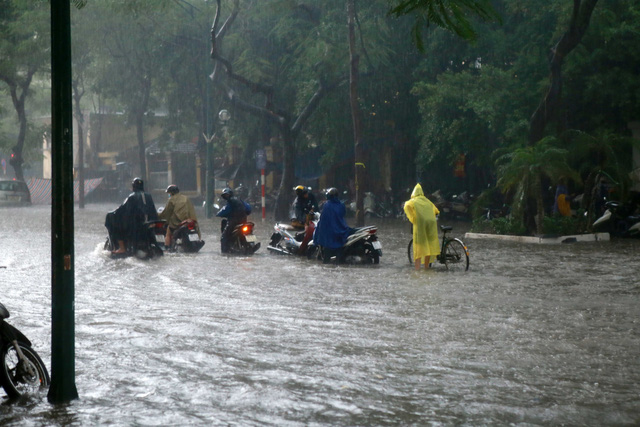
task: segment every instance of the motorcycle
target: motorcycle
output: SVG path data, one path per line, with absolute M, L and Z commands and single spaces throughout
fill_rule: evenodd
M 474 195 L 470 195 L 467 191 L 463 192 L 458 195 L 454 194 L 449 197 L 444 197 L 439 189 L 437 191 L 431 194 L 430 198 L 439 210 L 442 216 L 458 220 L 469 220 L 471 213 L 471 206 L 474 199 Z
M 268 250 L 274 253 L 288 255 L 306 255 L 310 246 L 306 245 L 302 246 L 304 241 L 310 242 L 314 231 L 321 214 L 313 212 L 306 228 L 296 227 L 290 224 L 284 223 L 276 223 L 274 226 L 274 232 L 271 237 L 270 243 L 267 247 Z
M 9 398 L 17 398 L 23 395 L 36 392 L 50 385 L 50 377 L 45 365 L 40 357 L 33 348 L 28 338 L 16 328 L 5 321 L 10 315 L 9 311 L 0 302 L 0 383 L 5 391 Z
M 260 242 L 257 242 L 257 237 L 253 234 L 254 224 L 253 222 L 244 222 L 246 223 L 238 224 L 233 230 L 230 238 L 229 253 L 238 254 L 250 255 L 256 252 L 260 247 Z M 228 220 L 225 217 L 221 222 L 221 233 L 225 228 Z
M 162 220 L 154 220 L 143 223 L 142 237 L 136 240 L 132 239 L 125 241 L 125 246 L 126 252 L 122 254 L 112 254 L 112 258 L 119 258 L 133 256 L 143 260 L 163 255 L 164 238 L 166 227 L 166 221 Z M 104 245 L 104 250 L 112 251 L 117 248 L 117 244 L 109 232 Z M 106 223 L 115 222 L 115 216 L 114 212 L 109 212 L 106 217 Z
M 342 249 L 342 253 L 339 259 L 335 260 L 339 263 L 360 264 L 378 264 L 382 253 L 382 246 L 377 237 L 377 226 L 364 226 L 366 227 L 355 228 L 353 232 L 348 238 Z M 324 249 L 319 245 L 311 244 L 308 253 L 308 258 L 313 258 L 324 259 Z
M 640 237 L 640 215 L 636 213 L 636 205 L 633 203 L 625 204 L 613 201 L 609 201 L 604 204 L 606 209 L 603 215 L 594 222 L 592 226 L 595 230 L 600 229 L 609 232 L 612 236 L 621 237 Z
M 172 251 L 190 253 L 196 253 L 204 246 L 205 242 L 199 238 L 197 222 L 191 219 L 188 219 L 181 222 L 177 228 L 172 234 L 171 246 L 168 250 Z M 162 236 L 162 244 L 164 244 L 164 236 Z M 159 235 L 156 235 L 156 239 L 158 239 Z M 166 226 L 165 228 L 165 235 L 166 233 Z
M 398 217 L 399 213 L 393 201 L 393 197 L 387 196 L 383 199 L 379 199 L 373 192 L 366 192 L 363 201 L 363 205 L 366 218 L 394 218 Z

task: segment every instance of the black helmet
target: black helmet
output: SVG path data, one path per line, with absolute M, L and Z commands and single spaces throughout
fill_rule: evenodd
M 168 193 L 172 195 L 179 193 L 179 188 L 175 185 L 171 184 L 173 185 L 169 185 L 166 190 L 166 193 Z
M 143 191 L 144 189 L 143 181 L 141 178 L 137 177 L 132 180 L 132 187 L 133 191 Z
M 337 197 L 339 194 L 337 188 L 333 187 L 326 190 L 326 197 L 328 198 Z
M 230 188 L 226 188 L 222 190 L 221 197 L 226 200 L 233 196 L 233 192 Z
M 304 186 L 300 185 L 297 186 L 293 188 L 295 189 L 296 195 L 301 196 L 307 193 L 308 192 L 308 188 Z

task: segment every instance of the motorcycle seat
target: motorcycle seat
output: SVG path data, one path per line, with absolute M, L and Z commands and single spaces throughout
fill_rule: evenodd
M 284 230 L 289 231 L 300 230 L 300 228 L 299 227 L 295 227 L 289 224 L 285 223 L 277 223 L 277 226 Z

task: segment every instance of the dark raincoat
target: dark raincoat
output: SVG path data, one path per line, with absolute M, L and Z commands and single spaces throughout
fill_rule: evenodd
M 337 249 L 342 247 L 346 242 L 349 235 L 351 234 L 352 230 L 346 223 L 345 219 L 346 209 L 344 204 L 336 198 L 329 198 L 324 206 L 318 223 L 314 232 L 314 244 L 331 249 Z

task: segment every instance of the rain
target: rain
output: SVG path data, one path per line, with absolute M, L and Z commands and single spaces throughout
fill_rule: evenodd
M 0 424 L 9 426 L 74 425 L 278 425 L 637 425 L 640 421 L 639 251 L 637 222 L 640 188 L 638 156 L 637 80 L 637 6 L 574 1 L 581 14 L 559 0 L 547 11 L 503 1 L 479 2 L 442 21 L 426 14 L 432 0 L 330 0 L 321 4 L 243 0 L 161 0 L 154 4 L 136 0 L 128 3 L 71 1 L 73 129 L 72 150 L 73 231 L 62 237 L 73 244 L 74 383 L 79 397 L 62 404 L 49 401 L 47 386 L 10 399 L 5 371 L 0 372 Z M 0 15 L 0 62 L 0 301 L 11 314 L 4 321 L 24 334 L 53 377 L 52 318 L 57 232 L 54 224 L 58 143 L 52 109 L 50 3 L 10 0 Z M 176 185 L 193 204 L 204 245 L 193 254 L 164 247 L 151 258 L 135 251 L 114 257 L 106 219 L 130 194 L 139 177 L 159 210 L 169 205 L 169 185 Z M 349 227 L 374 226 L 379 256 L 364 252 L 323 263 L 312 250 L 308 256 L 273 250 L 274 234 L 294 224 L 292 204 L 298 187 L 316 195 L 322 210 L 327 194 L 338 194 Z M 438 222 L 469 251 L 468 270 L 434 259 L 430 269 L 415 269 L 412 251 L 413 227 L 402 209 L 417 182 L 439 210 Z M 220 208 L 227 188 L 248 204 L 257 247 L 240 253 L 222 253 Z M 560 35 L 579 27 L 574 45 L 558 43 Z M 13 347 L 4 340 L 2 355 Z

